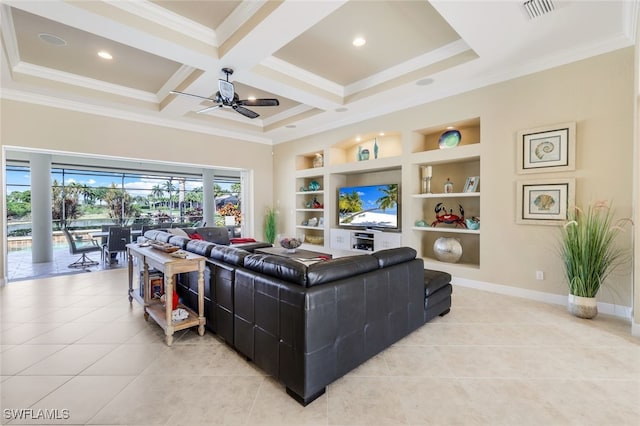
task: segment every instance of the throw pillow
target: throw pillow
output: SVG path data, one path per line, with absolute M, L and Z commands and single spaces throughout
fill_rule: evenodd
M 182 236 L 185 237 L 189 237 L 188 235 L 183 229 L 179 228 L 168 228 L 167 231 L 168 232 L 174 235 Z
M 188 236 L 193 240 L 204 240 L 204 238 L 199 234 L 195 232 Z

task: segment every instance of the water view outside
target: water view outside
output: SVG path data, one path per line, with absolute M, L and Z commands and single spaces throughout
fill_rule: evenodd
M 52 218 L 54 234 L 64 227 L 74 230 L 100 229 L 102 225 L 141 225 L 145 224 L 166 225 L 173 223 L 192 225 L 202 221 L 203 185 L 201 176 L 176 176 L 126 172 L 115 170 L 81 170 L 53 166 L 51 176 Z M 10 242 L 10 249 L 28 246 L 24 241 L 31 238 L 31 203 L 30 170 L 26 165 L 6 165 L 7 234 Z M 239 177 L 216 177 L 213 183 L 216 207 L 215 225 L 225 226 L 225 216 L 232 216 L 236 226 L 241 226 L 242 214 L 240 202 L 242 189 Z

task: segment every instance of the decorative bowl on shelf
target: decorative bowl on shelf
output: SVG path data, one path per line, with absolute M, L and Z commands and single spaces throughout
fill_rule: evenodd
M 289 252 L 295 252 L 295 249 L 299 247 L 303 243 L 304 239 L 304 237 L 280 237 L 279 242 L 280 246 L 285 249 Z
M 305 238 L 305 242 L 309 242 L 307 243 L 312 244 L 320 245 L 324 244 L 324 237 L 320 236 L 306 235 Z
M 451 129 L 446 131 L 440 136 L 438 144 L 440 149 L 454 148 L 460 143 L 461 139 L 461 132 L 455 129 Z
M 309 191 L 316 191 L 320 190 L 320 185 L 317 181 L 313 180 L 315 181 L 311 181 L 308 186 Z

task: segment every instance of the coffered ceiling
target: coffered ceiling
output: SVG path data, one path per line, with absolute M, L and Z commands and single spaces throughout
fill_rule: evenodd
M 278 143 L 421 104 L 469 90 L 632 45 L 635 41 L 638 6 L 636 1 L 553 1 L 554 10 L 542 16 L 529 18 L 522 1 L 285 0 L 281 1 L 231 0 L 199 1 L 180 0 L 130 1 L 0 0 L 2 43 L 1 97 L 265 143 Z M 225 66 L 235 71 L 230 77 L 240 98 L 278 98 L 278 107 L 247 107 L 261 115 L 252 120 L 229 108 L 216 108 L 204 113 L 197 112 L 215 104 L 209 100 L 171 94 L 172 89 L 214 99 Z M 352 44 L 355 37 L 363 37 L 367 42 L 358 48 Z M 113 59 L 98 57 L 98 51 L 107 51 Z

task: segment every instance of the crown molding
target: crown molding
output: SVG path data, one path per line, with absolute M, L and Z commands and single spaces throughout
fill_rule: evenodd
M 27 75 L 71 85 L 122 96 L 147 102 L 157 103 L 158 99 L 155 94 L 140 90 L 133 89 L 122 86 L 61 71 L 20 61 L 13 69 L 14 73 Z

